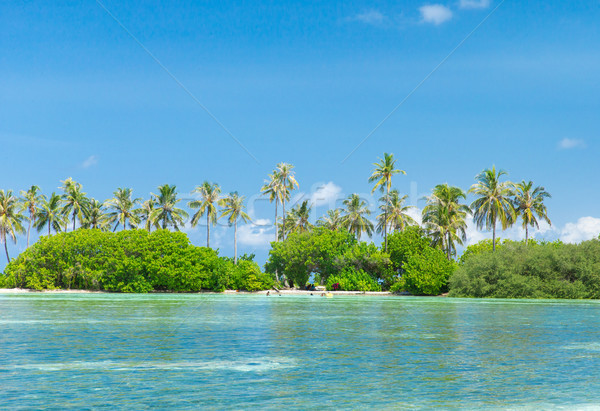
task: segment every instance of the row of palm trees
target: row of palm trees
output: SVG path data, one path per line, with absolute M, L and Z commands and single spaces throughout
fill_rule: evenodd
M 80 183 L 69 178 L 61 182 L 61 194 L 53 193 L 47 198 L 36 185 L 17 196 L 11 191 L 0 190 L 0 241 L 4 243 L 6 257 L 10 260 L 6 240 L 11 239 L 16 242 L 17 235 L 26 233 L 28 247 L 32 227 L 39 232 L 47 229 L 48 235 L 68 230 L 69 224 L 75 231 L 78 222 L 80 228 L 95 228 L 100 230 L 142 228 L 150 231 L 154 228 L 179 230 L 189 218 L 188 212 L 178 206 L 180 201 L 175 185 L 160 185 L 157 194 L 151 193 L 150 199 L 134 198 L 132 188 L 118 188 L 113 197 L 103 202 L 87 197 Z M 442 183 L 434 188 L 422 213 L 423 226 L 435 246 L 445 251 L 449 259 L 456 254 L 456 247 L 466 240 L 467 218 L 472 215 L 479 229 L 492 230 L 495 250 L 496 231 L 498 223 L 503 230 L 514 224 L 520 215 L 528 242 L 529 227 L 539 227 L 538 218 L 550 224 L 544 200 L 550 196 L 543 187 L 535 187 L 531 181 L 517 184 L 501 180 L 507 173 L 492 166 L 476 176 L 476 183 L 468 190 L 477 197 L 470 206 L 464 204 L 467 194 L 461 188 Z M 367 181 L 374 183 L 372 192 L 378 190 L 383 193 L 379 200 L 375 226 L 370 218 L 371 212 L 367 202 L 357 194 L 351 194 L 343 202 L 343 207 L 328 211 L 315 224 L 332 230 L 346 229 L 360 239 L 365 234 L 370 237 L 375 232 L 382 234 L 386 252 L 388 234 L 418 224 L 409 214 L 412 207 L 405 204 L 408 197 L 392 187 L 392 176 L 407 173 L 397 168 L 393 154 L 385 153 L 375 165 Z M 295 177 L 294 166 L 288 163 L 279 163 L 265 181 L 260 192 L 275 203 L 275 219 L 276 241 L 285 240 L 290 233 L 308 231 L 314 226 L 310 223 L 311 203 L 305 200 L 285 212 L 293 190 L 300 187 Z M 207 231 L 207 247 L 210 247 L 210 227 L 216 225 L 219 218 L 225 218 L 228 224 L 234 227 L 234 261 L 237 261 L 237 221 L 251 222 L 245 210 L 244 197 L 235 192 L 222 196 L 219 185 L 206 181 L 191 192 L 197 197 L 186 205 L 194 211 L 190 223 L 194 228 L 205 216 Z M 281 219 L 278 214 L 280 203 L 282 208 Z

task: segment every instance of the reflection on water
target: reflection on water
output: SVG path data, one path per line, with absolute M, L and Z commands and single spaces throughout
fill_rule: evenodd
M 336 408 L 580 408 L 600 403 L 600 306 L 597 302 L 474 300 L 431 298 L 390 298 L 337 296 L 331 299 L 305 296 L 224 295 L 0 294 L 0 394 L 2 408 L 65 408 L 124 407 L 135 408 L 245 408 L 249 407 Z

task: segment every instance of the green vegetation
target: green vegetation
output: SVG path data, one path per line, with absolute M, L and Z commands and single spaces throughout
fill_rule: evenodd
M 220 291 L 227 289 L 236 289 L 253 291 L 270 288 L 274 285 L 274 277 L 261 272 L 257 264 L 251 261 L 242 261 L 236 266 L 230 259 L 219 257 L 216 251 L 205 247 L 192 246 L 184 233 L 159 230 L 150 233 L 145 230 L 128 230 L 115 233 L 92 229 L 43 237 L 9 264 L 6 268 L 5 286 L 35 289 L 81 289 L 123 292 L 147 292 L 154 291 L 195 292 L 203 290 Z
M 450 295 L 456 297 L 532 298 L 600 298 L 600 240 L 592 240 L 577 244 L 547 243 L 538 244 L 530 240 L 528 245 L 522 242 L 504 242 L 493 251 L 488 251 L 491 244 L 486 243 L 476 250 L 473 249 L 450 279 Z

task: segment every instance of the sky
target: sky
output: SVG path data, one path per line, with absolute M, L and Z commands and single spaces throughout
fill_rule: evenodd
M 547 202 L 552 226 L 543 225 L 534 237 L 575 242 L 597 237 L 600 232 L 599 192 L 600 62 L 600 2 L 520 2 L 505 0 L 319 2 L 315 1 L 178 1 L 15 1 L 0 2 L 0 189 L 19 191 L 36 184 L 47 194 L 58 190 L 60 181 L 72 176 L 89 196 L 105 201 L 119 187 L 132 187 L 136 197 L 148 198 L 162 184 L 176 184 L 184 208 L 192 189 L 206 180 L 219 183 L 224 192 L 237 191 L 246 198 L 253 224 L 239 228 L 239 252 L 256 253 L 259 264 L 265 262 L 274 232 L 274 205 L 260 195 L 261 184 L 279 161 L 294 164 L 299 187 L 292 200 L 309 199 L 313 202 L 313 221 L 352 193 L 359 193 L 376 208 L 368 177 L 383 152 L 393 153 L 405 175 L 393 177 L 393 186 L 408 196 L 417 216 L 433 186 L 445 182 L 468 190 L 479 172 L 494 165 L 507 171 L 510 181 L 531 180 L 553 194 Z M 233 229 L 222 223 L 212 231 L 211 243 L 224 255 L 233 255 Z M 205 226 L 184 227 L 194 245 L 206 244 Z M 469 223 L 468 243 L 490 237 Z M 500 235 L 512 239 L 523 238 L 523 231 L 515 226 Z M 25 248 L 24 237 L 8 247 L 13 257 Z

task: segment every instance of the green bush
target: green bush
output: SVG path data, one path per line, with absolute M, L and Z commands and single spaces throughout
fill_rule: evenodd
M 377 281 L 367 273 L 361 269 L 357 270 L 353 268 L 346 268 L 337 274 L 329 276 L 326 285 L 327 290 L 334 290 L 333 285 L 334 284 L 338 283 L 340 287 L 339 290 L 348 291 L 381 291 L 381 287 Z
M 159 230 L 150 233 L 144 230 L 125 230 L 117 233 L 103 232 L 96 230 L 79 229 L 73 232 L 41 237 L 37 242 L 7 265 L 3 281 L 6 286 L 34 289 L 83 289 L 122 292 L 141 292 L 160 291 L 195 292 L 203 290 L 222 291 L 228 287 L 232 278 L 240 278 L 243 282 L 240 289 L 261 289 L 270 285 L 270 276 L 263 274 L 255 263 L 242 260 L 237 268 L 229 260 L 218 256 L 217 252 L 209 248 L 192 246 L 184 233 Z
M 459 297 L 529 298 L 600 298 L 600 241 L 592 240 L 580 244 L 540 243 L 532 247 L 513 242 L 504 244 L 494 252 L 487 252 L 471 255 L 451 277 L 449 282 L 450 296 Z
M 454 262 L 448 260 L 445 254 L 441 250 L 430 247 L 422 248 L 420 253 L 411 254 L 403 266 L 404 273 L 398 282 L 392 286 L 391 290 L 395 292 L 403 290 L 415 295 L 438 295 L 446 291 L 448 280 L 454 269 Z
M 252 261 L 243 260 L 238 262 L 237 267 L 232 264 L 231 271 L 231 275 L 228 288 L 232 289 L 250 291 L 256 291 L 270 289 L 275 285 L 275 280 L 273 275 L 266 273 L 262 273 L 258 265 Z

